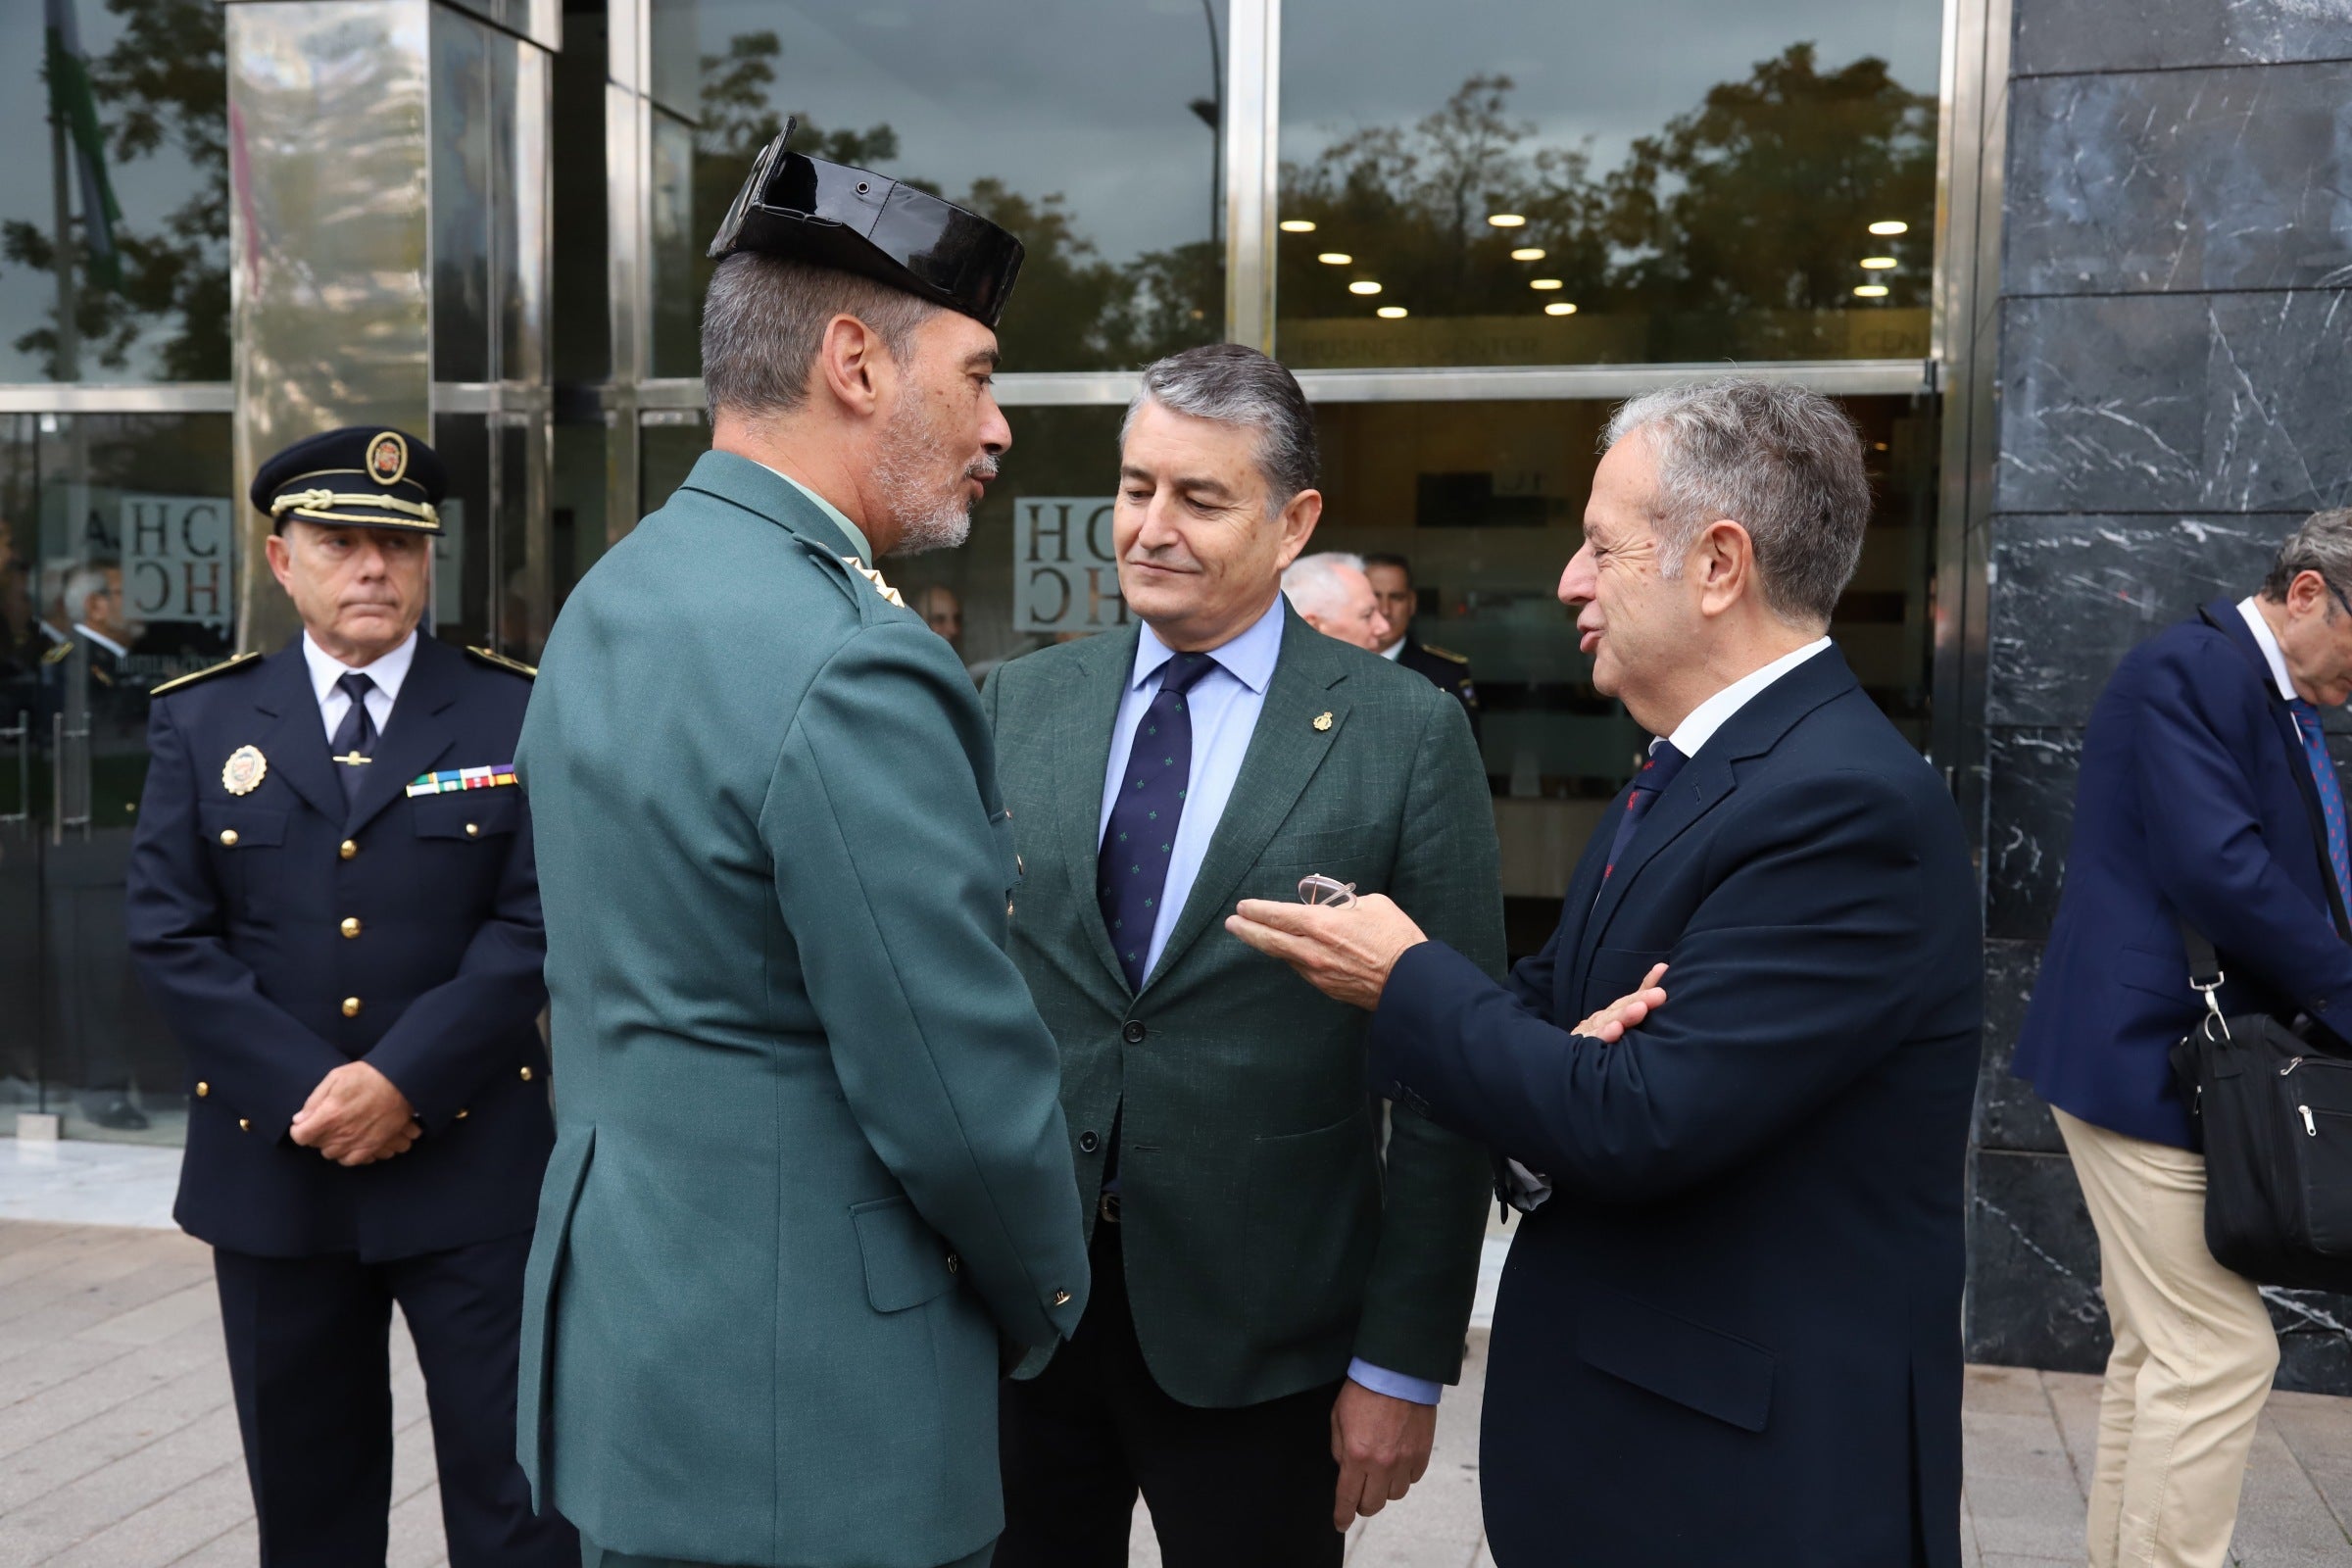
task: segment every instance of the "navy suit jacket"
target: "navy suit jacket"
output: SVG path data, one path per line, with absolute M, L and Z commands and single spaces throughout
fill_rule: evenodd
M 2084 741 L 2065 885 L 2013 1067 L 2050 1103 L 2090 1124 L 2173 1147 L 2197 1148 L 2196 1134 L 2172 1075 L 2167 1054 L 2203 1008 L 2187 982 L 2188 964 L 2178 922 L 2184 917 L 2215 945 L 2228 982 L 2217 997 L 2226 1012 L 2306 1013 L 2339 1031 L 2352 1016 L 2352 949 L 2343 938 L 2345 912 L 2326 863 L 2318 792 L 2291 713 L 2234 602 L 2219 600 L 2126 655 L 2095 705 Z
M 1396 964 L 1372 1028 L 1374 1085 L 1549 1175 L 1555 1194 L 1520 1224 L 1500 1290 L 1486 1395 L 1482 1458 L 1486 1519 L 1497 1563 L 1712 1568 L 1735 1562 L 1872 1568 L 1958 1564 L 1964 1161 L 1981 1026 L 1980 923 L 1974 877 L 1957 813 L 1938 777 L 1865 698 L 1839 653 L 1828 650 L 1764 688 L 1715 733 L 1653 805 L 1606 884 L 1600 874 L 1616 822 L 1605 818 L 1577 870 L 1553 940 L 1499 987 L 1441 943 L 1414 946 Z M 1568 1031 L 1667 960 L 1667 1005 L 1613 1046 Z
M 514 785 L 410 798 L 405 786 L 427 771 L 512 762 L 531 683 L 422 636 L 355 805 L 347 808 L 298 638 L 275 655 L 157 697 L 150 710 L 150 759 L 128 873 L 127 936 L 142 981 L 187 1052 L 190 1112 L 176 1218 L 192 1236 L 234 1250 L 272 1257 L 353 1252 L 370 1260 L 413 1255 L 531 1229 L 553 1131 L 546 1054 L 537 1029 L 545 944 L 526 804 Z M 409 1098 L 424 1135 L 406 1154 L 346 1169 L 290 1140 L 289 1121 L 328 1071 L 356 1058 L 373 1063 Z M 241 796 L 225 787 L 222 764 L 249 744 L 268 761 L 261 783 Z

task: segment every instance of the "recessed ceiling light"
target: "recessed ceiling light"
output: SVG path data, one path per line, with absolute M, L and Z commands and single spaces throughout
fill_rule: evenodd
M 1318 254 L 1317 260 L 1323 264 L 1333 266 L 1347 266 L 1352 264 L 1352 256 L 1348 253 L 1331 251 Z
M 1298 219 L 1281 220 L 1278 225 L 1282 231 L 1294 233 L 1310 233 L 1315 231 L 1317 226 L 1313 220 Z
M 1875 235 L 1886 236 L 1899 235 L 1907 232 L 1909 226 L 1906 221 L 1897 220 L 1877 220 L 1868 225 L 1869 232 Z
M 1489 215 L 1487 221 L 1493 226 L 1499 228 L 1517 228 L 1525 225 L 1528 220 L 1524 215 L 1506 213 Z
M 1531 279 L 1529 286 L 1533 289 L 1541 291 L 1558 290 L 1563 287 L 1563 280 L 1551 277 Z
M 1348 288 L 1351 293 L 1363 296 L 1378 295 L 1381 291 L 1382 285 L 1376 281 L 1365 279 L 1359 279 L 1349 283 Z
M 1522 247 L 1510 251 L 1510 259 L 1520 262 L 1530 262 L 1544 260 L 1547 252 L 1539 247 Z
M 1575 315 L 1578 310 L 1577 304 L 1562 301 L 1550 303 L 1544 306 L 1544 315 L 1556 317 L 1565 317 Z
M 1897 266 L 1897 259 L 1890 257 L 1878 256 L 1880 257 L 1868 257 L 1861 260 L 1859 265 L 1866 270 L 1882 270 L 1893 269 Z
M 1398 319 L 1406 318 L 1408 313 L 1406 308 L 1399 306 L 1386 306 L 1376 309 L 1376 316 L 1385 319 Z
M 1886 286 L 1879 284 L 1866 284 L 1856 286 L 1852 292 L 1856 297 L 1873 299 L 1886 297 L 1889 292 Z

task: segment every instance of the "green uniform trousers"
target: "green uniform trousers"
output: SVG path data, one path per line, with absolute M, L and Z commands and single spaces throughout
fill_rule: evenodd
M 680 1559 L 647 1557 L 606 1550 L 582 1535 L 580 1539 L 583 1568 L 701 1568 Z M 940 1568 L 988 1568 L 995 1551 L 995 1542 L 978 1552 Z

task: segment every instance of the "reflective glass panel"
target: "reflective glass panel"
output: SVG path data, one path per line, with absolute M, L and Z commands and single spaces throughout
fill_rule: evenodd
M 0 140 L 13 154 L 0 164 L 0 380 L 228 380 L 230 373 L 224 19 L 217 0 L 16 0 L 0 8 Z
M 1280 145 L 1278 328 L 1281 358 L 1294 367 L 1457 366 L 1924 357 L 1928 350 L 1941 7 L 1930 0 L 1860 6 L 1828 0 L 1659 0 L 1635 7 L 1528 0 L 1284 0 Z
M 1125 368 L 1223 334 L 1223 261 L 1218 200 L 1226 24 L 1224 0 L 902 0 L 852 6 L 771 0 L 652 0 L 655 374 L 699 374 L 695 328 L 709 265 L 702 255 L 758 150 L 792 113 L 802 118 L 801 149 L 916 183 L 1005 224 L 1027 244 L 1027 258 L 1001 330 L 1007 369 L 1040 370 Z

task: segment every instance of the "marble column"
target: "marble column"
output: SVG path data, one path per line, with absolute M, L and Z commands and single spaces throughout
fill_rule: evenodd
M 2122 653 L 2211 597 L 2251 592 L 2280 536 L 2312 510 L 2352 504 L 2352 0 L 2015 0 L 2003 221 L 1997 453 L 1989 526 L 1984 842 L 1988 1023 L 1975 1140 L 1968 1341 L 1972 1358 L 2095 1371 L 2108 1349 L 2093 1234 L 2047 1110 L 2006 1068 L 2061 886 L 2083 725 L 2097 693 Z M 2269 1291 L 2285 1348 L 2280 1386 L 2352 1395 L 2352 1298 Z

